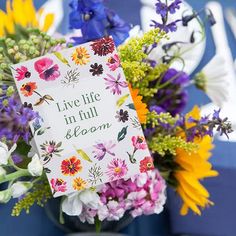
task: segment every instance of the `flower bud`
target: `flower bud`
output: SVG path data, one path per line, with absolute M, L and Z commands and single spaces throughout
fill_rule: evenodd
M 20 182 L 20 181 L 15 183 L 11 186 L 12 192 L 12 197 L 14 198 L 18 198 L 27 192 L 33 185 L 31 182 L 22 182 L 24 181 Z
M 12 189 L 11 188 L 1 191 L 0 192 L 0 203 L 7 203 L 11 198 L 12 193 Z
M 42 175 L 43 167 L 41 163 L 37 154 L 35 154 L 32 158 L 31 162 L 28 165 L 28 170 L 32 176 L 40 176 Z

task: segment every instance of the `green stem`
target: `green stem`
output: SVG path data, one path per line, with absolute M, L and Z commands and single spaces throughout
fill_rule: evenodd
M 66 197 L 62 197 L 60 202 L 60 206 L 59 219 L 60 224 L 65 224 L 65 220 L 64 220 L 62 208 L 62 204 L 65 198 Z
M 102 224 L 100 220 L 99 220 L 97 216 L 95 219 L 95 229 L 97 234 L 99 234 L 101 232 Z
M 11 181 L 24 176 L 31 176 L 31 174 L 27 171 L 29 170 L 22 169 L 7 175 L 0 178 L 0 184 L 6 182 Z

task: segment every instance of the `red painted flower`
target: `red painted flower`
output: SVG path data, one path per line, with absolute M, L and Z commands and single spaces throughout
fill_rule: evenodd
M 35 62 L 34 66 L 35 70 L 39 73 L 39 77 L 44 80 L 47 81 L 52 81 L 56 79 L 60 76 L 59 66 L 57 64 L 53 65 L 53 60 L 49 58 L 43 58 Z
M 58 179 L 60 178 L 54 179 L 54 178 L 50 181 L 53 191 L 54 189 L 54 193 L 52 194 L 55 194 L 57 192 L 65 192 L 67 190 L 66 187 L 66 182 L 62 179 Z
M 150 170 L 153 170 L 154 169 L 153 158 L 148 156 L 146 157 L 142 160 L 140 162 L 140 171 L 141 173 L 146 172 Z
M 17 81 L 18 81 L 22 80 L 26 78 L 30 78 L 31 74 L 25 66 L 21 66 L 21 67 L 16 69 L 17 75 L 16 73 L 16 77 Z
M 22 85 L 22 87 L 20 89 L 21 93 L 25 96 L 28 97 L 32 95 L 33 93 L 37 88 L 37 86 L 35 82 L 29 82 L 27 83 Z
M 67 175 L 73 176 L 78 173 L 78 172 L 82 170 L 82 168 L 81 161 L 74 156 L 73 156 L 68 159 L 63 160 L 61 164 L 61 168 L 62 174 Z
M 138 149 L 142 149 L 142 150 L 147 148 L 147 145 L 144 137 L 142 136 L 133 136 L 132 139 L 132 141 L 134 148 L 138 150 Z
M 104 38 L 94 41 L 91 45 L 93 52 L 94 50 L 94 55 L 105 56 L 108 54 L 113 52 L 115 48 L 114 42 L 112 38 L 110 37 L 104 37 Z

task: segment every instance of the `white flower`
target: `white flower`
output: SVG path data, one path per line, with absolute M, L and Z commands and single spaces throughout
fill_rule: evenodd
M 6 144 L 2 142 L 0 142 L 0 165 L 7 165 L 8 161 L 9 158 L 12 152 L 14 152 L 14 151 L 16 148 L 16 144 L 13 145 L 9 151 L 8 148 Z
M 3 191 L 0 191 L 0 203 L 6 203 L 11 199 L 12 193 L 12 189 L 10 188 Z
M 85 190 L 78 193 L 75 193 L 71 194 L 65 198 L 65 199 L 62 203 L 62 211 L 71 216 L 78 216 L 82 213 L 83 207 L 83 205 L 85 205 L 89 208 L 94 209 L 98 209 L 98 208 L 100 205 L 101 204 L 99 196 L 95 191 L 89 190 Z
M 11 186 L 12 192 L 12 196 L 13 198 L 17 198 L 21 196 L 27 192 L 33 185 L 31 182 L 22 182 L 24 181 L 20 182 L 20 181 L 15 183 Z
M 207 65 L 203 68 L 201 72 L 196 75 L 195 79 L 195 83 L 198 88 L 203 90 L 209 97 L 217 106 L 222 107 L 223 103 L 227 101 L 229 93 L 228 88 L 229 87 L 228 74 L 225 61 L 224 58 L 219 55 L 215 55 Z
M 41 176 L 42 174 L 43 169 L 43 165 L 41 163 L 37 154 L 35 154 L 32 158 L 31 162 L 28 165 L 28 170 L 32 176 Z

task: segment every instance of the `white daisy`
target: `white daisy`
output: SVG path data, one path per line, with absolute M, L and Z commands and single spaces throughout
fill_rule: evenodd
M 196 87 L 204 91 L 215 104 L 220 107 L 228 100 L 229 90 L 228 91 L 229 86 L 229 82 L 228 73 L 226 66 L 226 62 L 225 62 L 224 58 L 219 55 L 215 55 L 211 60 L 202 70 L 202 71 L 197 74 L 194 79 Z

